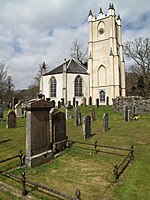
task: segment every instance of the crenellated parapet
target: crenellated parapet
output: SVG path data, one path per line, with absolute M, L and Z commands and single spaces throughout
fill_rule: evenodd
M 90 22 L 101 19 L 108 18 L 109 16 L 113 16 L 115 18 L 116 22 L 120 27 L 121 25 L 121 19 L 119 14 L 116 18 L 116 16 L 115 9 L 113 3 L 110 3 L 108 8 L 108 12 L 106 13 L 104 13 L 101 7 L 100 7 L 98 15 L 96 15 L 94 16 L 91 9 L 89 12 L 88 18 L 88 22 Z

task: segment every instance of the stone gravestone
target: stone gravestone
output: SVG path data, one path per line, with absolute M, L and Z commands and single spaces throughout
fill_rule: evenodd
M 49 112 L 53 105 L 52 102 L 49 102 L 43 99 L 40 99 L 36 100 L 30 101 L 27 103 L 26 110 L 26 161 L 25 161 L 27 166 L 32 167 L 38 166 L 51 160 L 54 156 L 54 152 L 51 150 L 50 145 L 50 125 Z
M 134 117 L 136 113 L 136 110 L 135 103 L 132 108 L 132 120 L 133 118 Z
M 75 107 L 77 108 L 79 104 L 79 102 L 77 100 L 76 103 Z
M 0 103 L 0 121 L 3 120 L 3 107 Z
M 64 106 L 64 98 L 61 98 L 61 106 Z
M 76 102 L 76 98 L 74 96 L 73 98 L 73 107 L 75 107 Z
M 103 130 L 104 132 L 108 130 L 109 125 L 109 121 L 108 114 L 106 112 L 103 116 Z
M 15 107 L 15 112 L 17 117 L 22 117 L 22 106 L 21 102 L 20 102 L 16 104 Z
M 127 122 L 128 120 L 128 108 L 126 104 L 124 107 L 124 121 Z
M 6 122 L 6 128 L 16 128 L 16 116 L 15 111 L 12 110 L 8 112 Z
M 81 125 L 81 115 L 80 108 L 78 107 L 74 109 L 74 126 L 78 126 Z
M 18 102 L 18 99 L 15 97 L 13 97 L 12 105 L 13 109 Z
M 83 106 L 86 106 L 86 98 L 84 96 Z
M 106 102 L 107 107 L 109 104 L 109 97 L 107 95 Z
M 66 105 L 66 118 L 67 120 L 72 118 L 71 113 L 71 106 L 70 105 Z
M 61 103 L 62 102 L 58 101 L 58 108 L 61 108 Z
M 97 97 L 96 102 L 96 108 L 99 108 L 99 99 Z
M 51 128 L 52 132 L 52 146 L 55 153 L 59 153 L 57 152 L 64 150 L 66 146 L 66 118 L 65 113 L 61 112 L 56 112 L 52 113 L 52 130 Z
M 82 125 L 83 137 L 85 141 L 88 137 L 92 136 L 91 135 L 91 117 L 89 116 L 85 116 L 84 118 L 83 116 Z
M 92 97 L 90 95 L 89 100 L 89 104 L 91 107 L 92 103 Z
M 91 121 L 94 121 L 95 119 L 95 110 L 96 109 L 92 108 L 90 110 Z

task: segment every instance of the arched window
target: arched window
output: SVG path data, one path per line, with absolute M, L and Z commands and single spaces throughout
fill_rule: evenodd
M 82 89 L 82 78 L 78 75 L 75 80 L 74 90 L 75 96 L 83 96 Z
M 100 102 L 105 102 L 105 93 L 102 89 L 102 91 L 100 91 Z
M 50 82 L 50 97 L 56 97 L 56 81 L 55 77 L 51 77 Z

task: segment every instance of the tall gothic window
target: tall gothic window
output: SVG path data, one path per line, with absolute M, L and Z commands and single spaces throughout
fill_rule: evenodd
M 105 102 L 105 93 L 102 89 L 102 91 L 100 91 L 100 102 Z
M 78 75 L 75 80 L 75 84 L 74 87 L 75 85 L 74 90 L 75 96 L 83 96 L 82 89 L 82 78 Z
M 50 97 L 56 97 L 56 81 L 55 77 L 51 77 L 50 82 Z

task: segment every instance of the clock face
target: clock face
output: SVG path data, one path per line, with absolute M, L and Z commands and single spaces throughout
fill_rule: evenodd
M 102 28 L 101 27 L 98 31 L 99 34 L 103 34 L 104 33 L 104 29 Z

